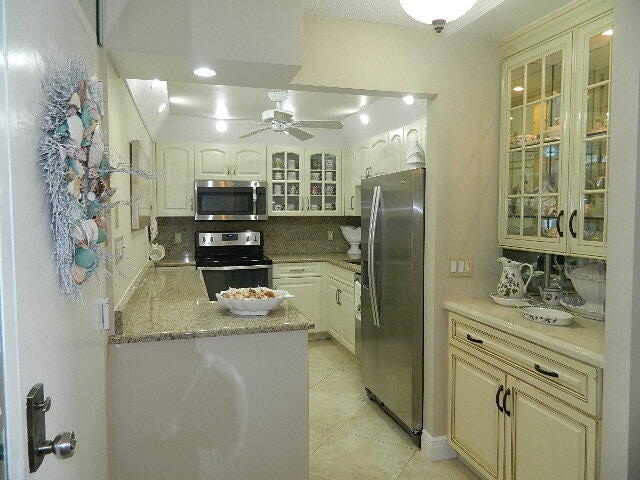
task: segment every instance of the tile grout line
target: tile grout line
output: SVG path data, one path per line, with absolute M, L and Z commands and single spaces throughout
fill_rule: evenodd
M 406 469 L 408 465 L 414 457 L 420 450 L 418 449 L 416 450 L 415 450 L 413 454 L 406 463 L 398 475 L 394 480 L 399 480 L 402 475 Z

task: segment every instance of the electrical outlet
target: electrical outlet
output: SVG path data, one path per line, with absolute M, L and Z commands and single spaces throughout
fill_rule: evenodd
M 448 275 L 455 277 L 468 277 L 472 275 L 472 259 L 468 257 L 467 258 L 459 257 L 449 257 L 449 271 Z
M 328 233 L 328 240 L 332 241 L 334 238 L 334 234 L 333 230 L 329 230 Z
M 182 235 L 181 232 L 175 232 L 174 235 L 174 243 L 181 243 L 182 239 Z

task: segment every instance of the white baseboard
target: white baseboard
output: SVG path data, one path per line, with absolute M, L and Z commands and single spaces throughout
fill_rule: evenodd
M 432 461 L 437 461 L 449 459 L 457 457 L 457 453 L 449 444 L 447 435 L 439 436 L 435 437 L 430 435 L 426 430 L 422 430 L 421 445 L 422 454 L 428 459 Z

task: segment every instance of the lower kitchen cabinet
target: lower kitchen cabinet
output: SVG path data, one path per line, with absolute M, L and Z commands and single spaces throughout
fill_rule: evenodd
M 274 289 L 280 289 L 289 291 L 294 297 L 291 301 L 297 309 L 301 311 L 307 318 L 314 322 L 315 328 L 309 332 L 321 332 L 327 330 L 322 321 L 322 308 L 321 304 L 322 298 L 322 277 L 317 276 L 313 277 L 273 278 Z
M 451 314 L 449 348 L 449 439 L 452 447 L 486 479 L 505 480 L 596 480 L 600 477 L 598 468 L 601 397 L 601 370 L 585 364 L 525 340 L 467 318 Z M 574 397 L 575 401 L 566 401 L 567 392 Z
M 323 304 L 326 324 L 332 337 L 339 342 L 350 351 L 355 354 L 355 323 L 354 290 L 353 285 L 348 285 L 338 280 L 334 277 L 328 276 L 325 283 L 324 294 L 325 298 Z

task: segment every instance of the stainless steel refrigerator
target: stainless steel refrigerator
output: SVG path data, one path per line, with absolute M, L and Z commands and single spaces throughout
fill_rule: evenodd
M 423 391 L 423 330 L 425 203 L 425 169 L 417 169 L 364 179 L 361 186 L 362 210 L 362 289 L 361 341 L 359 355 L 362 366 L 362 379 L 370 398 L 376 402 L 408 432 L 418 446 L 422 429 Z

